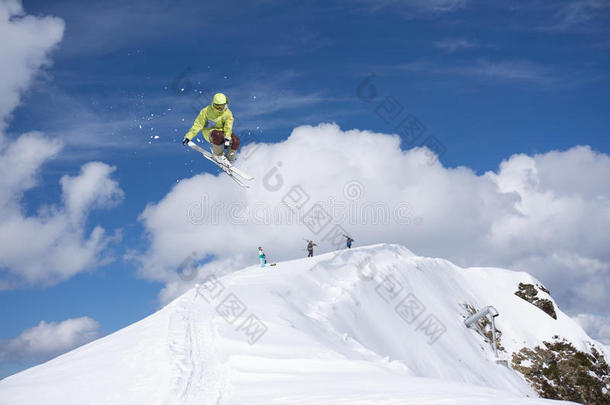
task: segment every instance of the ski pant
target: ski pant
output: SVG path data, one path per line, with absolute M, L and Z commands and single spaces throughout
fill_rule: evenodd
M 308 257 L 313 257 L 313 250 L 308 250 Z
M 260 258 L 260 267 L 265 267 L 266 260 L 264 258 Z
M 212 146 L 212 153 L 217 156 L 225 155 L 230 162 L 234 161 L 240 144 L 240 139 L 236 134 L 232 133 L 231 138 L 230 144 L 228 148 L 225 145 L 225 135 L 224 131 L 218 130 L 212 130 L 210 133 L 210 139 Z M 225 148 L 227 149 L 225 154 L 225 149 Z

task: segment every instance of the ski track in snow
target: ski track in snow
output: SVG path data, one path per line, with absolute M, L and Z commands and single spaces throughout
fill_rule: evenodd
M 213 316 L 206 317 L 201 314 L 210 310 L 197 304 L 197 294 L 196 290 L 190 290 L 188 299 L 179 300 L 176 310 L 171 316 L 168 331 L 169 348 L 174 360 L 174 368 L 177 375 L 174 383 L 174 387 L 164 402 L 165 405 L 184 404 L 216 405 L 221 403 L 223 383 L 225 376 L 216 351 L 218 337 L 215 329 Z M 179 331 L 185 331 L 181 335 Z

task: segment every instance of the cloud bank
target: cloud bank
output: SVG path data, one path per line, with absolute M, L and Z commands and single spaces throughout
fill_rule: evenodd
M 57 156 L 63 146 L 59 141 L 45 137 L 42 133 L 34 132 L 21 135 L 12 140 L 5 138 L 4 131 L 12 111 L 17 107 L 21 95 L 32 83 L 43 67 L 49 64 L 48 55 L 63 37 L 64 21 L 53 17 L 37 17 L 26 15 L 19 1 L 9 0 L 0 2 L 0 52 L 2 59 L 0 66 L 0 133 L 0 229 L 0 291 L 23 286 L 46 286 L 56 284 L 78 273 L 95 267 L 107 260 L 102 253 L 115 236 L 108 236 L 100 226 L 88 227 L 86 222 L 90 212 L 95 209 L 112 207 L 122 200 L 123 192 L 111 176 L 115 168 L 100 162 L 91 162 L 82 166 L 79 174 L 75 176 L 64 175 L 60 181 L 62 201 L 54 204 L 42 203 L 35 214 L 29 213 L 24 200 L 25 193 L 39 185 L 39 173 L 44 163 Z
M 588 334 L 592 337 L 603 343 L 608 347 L 610 347 L 610 317 L 606 316 L 602 316 L 591 314 L 579 314 L 573 318 L 588 332 Z
M 423 148 L 401 151 L 399 136 L 355 130 L 343 131 L 335 124 L 323 124 L 316 127 L 297 127 L 286 141 L 274 144 L 250 144 L 242 150 L 238 165 L 257 178 L 251 190 L 243 191 L 224 175 L 201 174 L 181 181 L 162 199 L 146 208 L 139 217 L 150 238 L 150 248 L 140 256 L 142 277 L 166 282 L 167 286 L 161 295 L 162 300 L 170 299 L 199 277 L 204 277 L 212 271 L 226 271 L 257 263 L 256 246 L 263 246 L 272 261 L 306 256 L 304 238 L 314 238 L 320 252 L 343 247 L 342 232 L 351 235 L 358 245 L 386 242 L 401 243 L 419 254 L 447 258 L 463 266 L 497 266 L 530 272 L 546 284 L 563 309 L 573 313 L 596 311 L 603 313 L 609 308 L 610 272 L 610 233 L 610 157 L 584 146 L 534 155 L 517 154 L 502 162 L 497 170 L 479 175 L 466 167 L 448 168 L 441 165 L 430 150 Z M 200 267 L 196 276 L 184 277 L 185 260 L 194 268 Z
M 48 322 L 42 321 L 36 326 L 25 330 L 18 336 L 8 341 L 0 342 L 0 362 L 39 362 L 47 360 L 96 339 L 101 336 L 98 322 L 88 317 L 80 317 L 59 322 Z
M 79 174 L 75 176 L 66 175 L 61 178 L 62 204 L 43 205 L 36 215 L 26 215 L 22 202 L 23 193 L 37 185 L 36 176 L 44 162 L 58 153 L 60 149 L 59 143 L 27 133 L 11 144 L 0 156 L 0 167 L 3 173 L 12 173 L 0 180 L 0 276 L 0 291 L 23 286 L 49 286 L 65 280 L 80 272 L 93 268 L 108 260 L 102 253 L 115 237 L 107 234 L 102 227 L 96 226 L 89 232 L 86 222 L 89 213 L 95 208 L 109 208 L 119 203 L 123 197 L 123 192 L 111 176 L 115 168 L 100 162 L 90 162 L 82 166 Z
M 47 16 L 41 17 L 25 15 L 20 0 L 7 0 L 0 3 L 0 53 L 2 60 L 0 67 L 0 76 L 4 80 L 0 80 L 0 142 L 2 138 L 1 132 L 5 129 L 7 120 L 13 110 L 19 102 L 20 96 L 29 86 L 42 67 L 50 64 L 49 54 L 63 37 L 64 24 L 61 19 Z

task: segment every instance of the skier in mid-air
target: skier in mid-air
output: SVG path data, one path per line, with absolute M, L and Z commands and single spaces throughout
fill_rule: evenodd
M 187 145 L 201 130 L 205 140 L 211 144 L 212 153 L 217 157 L 225 156 L 228 161 L 232 163 L 235 161 L 240 142 L 239 138 L 232 131 L 234 119 L 232 112 L 228 109 L 228 100 L 226 96 L 220 92 L 214 95 L 212 103 L 201 110 L 194 123 L 183 139 L 182 144 Z
M 307 240 L 307 245 L 308 257 L 313 257 L 313 247 L 318 245 L 311 240 Z

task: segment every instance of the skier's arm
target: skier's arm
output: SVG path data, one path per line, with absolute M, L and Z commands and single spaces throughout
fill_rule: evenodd
M 234 117 L 230 111 L 227 111 L 227 116 L 225 120 L 223 130 L 224 128 L 225 139 L 231 139 L 232 129 L 234 121 Z
M 205 126 L 207 122 L 206 116 L 207 108 L 206 106 L 205 108 L 201 110 L 201 111 L 195 120 L 193 125 L 190 130 L 189 130 L 185 136 L 186 139 L 192 140 Z

